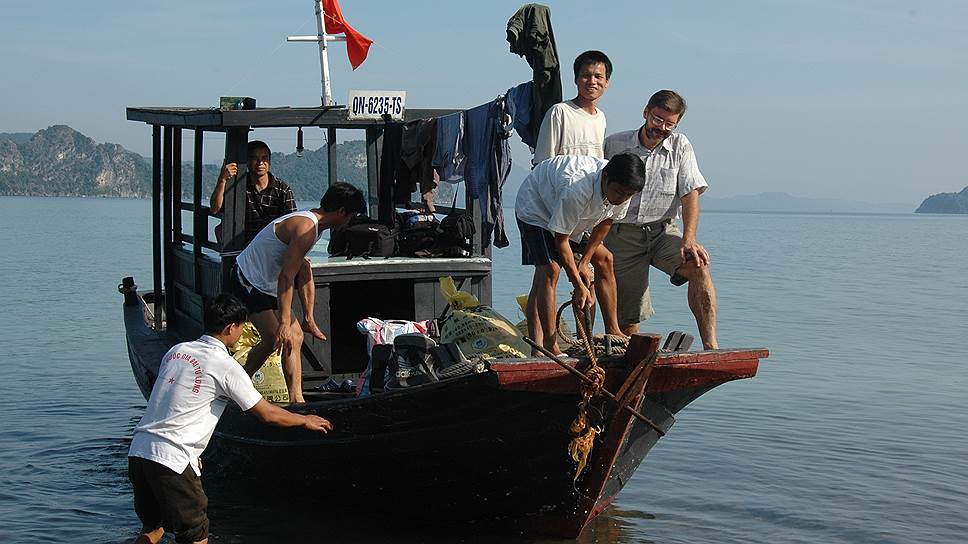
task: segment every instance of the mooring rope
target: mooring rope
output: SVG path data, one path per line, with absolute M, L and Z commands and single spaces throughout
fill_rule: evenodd
M 577 331 L 580 342 L 584 345 L 585 355 L 589 358 L 591 365 L 585 372 L 586 376 L 591 379 L 591 383 L 582 382 L 580 388 L 581 400 L 578 405 L 578 415 L 568 429 L 574 437 L 569 443 L 567 450 L 572 459 L 578 464 L 574 478 L 576 482 L 586 466 L 588 458 L 593 448 L 595 437 L 604 429 L 600 427 L 588 425 L 588 410 L 591 400 L 598 395 L 605 381 L 605 371 L 599 366 L 593 345 L 587 330 L 586 313 L 573 306 Z

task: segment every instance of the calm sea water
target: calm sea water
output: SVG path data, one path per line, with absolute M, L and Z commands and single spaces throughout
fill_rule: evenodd
M 705 213 L 699 234 L 714 258 L 713 271 L 719 294 L 721 344 L 736 347 L 767 347 L 772 351 L 755 379 L 723 385 L 681 412 L 673 431 L 658 444 L 610 510 L 585 532 L 581 541 L 609 543 L 892 542 L 955 543 L 968 539 L 968 369 L 964 346 L 968 331 L 968 217 L 897 215 L 877 216 Z M 126 445 L 145 404 L 129 372 L 117 283 L 130 274 L 143 285 L 150 285 L 149 203 L 133 200 L 0 198 L 0 353 L 3 359 L 0 399 L 0 542 L 39 542 L 54 538 L 79 542 L 123 542 L 139 530 L 126 477 Z M 325 535 L 340 523 L 317 512 L 316 532 L 290 523 L 284 507 L 267 505 L 219 505 L 213 512 L 213 542 L 288 541 L 335 541 Z M 519 318 L 513 296 L 527 292 L 531 271 L 519 266 L 516 234 L 512 247 L 495 254 L 494 306 L 508 317 Z M 685 291 L 654 275 L 656 317 L 644 328 L 658 332 L 696 329 L 685 303 Z M 426 535 L 392 533 L 397 540 L 423 542 Z M 472 540 L 469 534 L 449 534 L 449 540 Z

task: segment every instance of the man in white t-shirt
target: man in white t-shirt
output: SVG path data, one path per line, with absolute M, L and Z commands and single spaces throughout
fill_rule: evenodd
M 294 403 L 303 403 L 301 349 L 304 331 L 292 313 L 294 281 L 305 261 L 306 256 L 326 229 L 345 226 L 353 216 L 366 211 L 366 202 L 360 190 L 345 182 L 338 182 L 329 187 L 321 199 L 319 207 L 303 212 L 294 212 L 276 219 L 263 228 L 237 258 L 225 290 L 238 296 L 246 305 L 251 315 L 251 320 L 259 331 L 260 341 L 248 354 L 245 369 L 250 376 L 256 372 L 275 349 L 281 348 L 282 365 L 290 400 Z
M 572 302 L 577 309 L 584 310 L 591 305 L 592 275 L 588 265 L 596 254 L 600 262 L 611 263 L 611 256 L 601 244 L 610 229 L 612 222 L 625 216 L 629 199 L 642 188 L 645 178 L 645 166 L 634 154 L 619 154 L 608 161 L 588 156 L 557 156 L 539 164 L 524 181 L 516 197 L 515 212 L 522 242 L 522 264 L 535 266 L 535 270 L 526 313 L 530 335 L 534 341 L 554 353 L 561 353 L 556 338 L 556 288 L 559 272 L 563 268 L 574 287 Z M 571 245 L 580 241 L 584 233 L 590 230 L 591 235 L 580 259 L 577 263 Z M 615 312 L 605 316 L 606 333 L 619 334 L 617 318 Z M 597 277 L 613 275 L 609 265 L 595 271 Z M 613 299 L 607 306 L 615 308 L 616 303 Z
M 684 99 L 675 91 L 663 90 L 654 94 L 647 103 L 643 115 L 646 122 L 638 129 L 609 135 L 605 143 L 606 156 L 622 153 L 633 153 L 645 160 L 648 174 L 645 187 L 630 203 L 628 214 L 614 225 L 605 243 L 613 254 L 619 304 L 618 312 L 624 334 L 632 334 L 638 330 L 639 322 L 653 315 L 649 288 L 649 267 L 654 266 L 667 274 L 676 286 L 688 281 L 688 304 L 695 317 L 704 348 L 717 350 L 716 321 L 716 294 L 710 272 L 710 255 L 696 239 L 700 213 L 699 198 L 708 186 L 698 167 L 693 147 L 685 135 L 673 132 L 687 109 Z M 681 210 L 683 228 L 681 232 L 675 224 Z
M 143 416 L 134 431 L 128 455 L 130 480 L 134 490 L 135 510 L 144 527 L 138 543 L 157 543 L 166 531 L 173 533 L 177 542 L 208 542 L 207 498 L 202 488 L 200 456 L 207 446 L 228 401 L 232 401 L 265 423 L 285 427 L 300 427 L 325 433 L 332 429 L 331 423 L 320 416 L 296 414 L 270 404 L 253 386 L 248 376 L 236 360 L 229 355 L 228 349 L 238 341 L 249 313 L 242 301 L 230 294 L 220 294 L 205 305 L 205 334 L 197 340 L 176 345 L 163 358 Z
M 592 50 L 580 54 L 575 60 L 573 66 L 577 95 L 574 99 L 556 104 L 548 110 L 542 121 L 536 143 L 532 164 L 536 165 L 549 158 L 560 155 L 578 155 L 604 158 L 604 143 L 606 128 L 605 114 L 596 106 L 607 88 L 612 71 L 612 62 L 603 52 Z

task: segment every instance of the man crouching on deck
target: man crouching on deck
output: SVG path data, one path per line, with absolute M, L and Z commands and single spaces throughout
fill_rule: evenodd
M 618 322 L 615 282 L 611 255 L 602 243 L 614 220 L 625 217 L 629 199 L 643 188 L 646 173 L 644 163 L 635 154 L 623 153 L 614 156 L 608 161 L 588 156 L 558 156 L 539 163 L 523 183 L 517 194 L 515 212 L 522 242 L 522 264 L 536 266 L 526 312 L 529 332 L 533 340 L 555 354 L 561 353 L 556 340 L 556 288 L 559 271 L 563 268 L 574 287 L 572 302 L 576 308 L 583 310 L 591 305 L 592 299 L 589 289 L 593 282 L 589 262 L 596 262 L 594 285 L 602 311 L 607 334 L 621 334 Z M 580 240 L 586 230 L 592 231 L 581 258 L 577 264 L 571 245 Z
M 293 288 L 294 280 L 306 256 L 326 229 L 345 226 L 353 216 L 366 211 L 366 204 L 361 192 L 350 184 L 341 182 L 332 185 L 322 197 L 319 208 L 289 214 L 276 219 L 261 230 L 239 256 L 230 274 L 227 291 L 237 295 L 244 301 L 261 336 L 260 342 L 249 351 L 245 369 L 250 376 L 256 372 L 275 349 L 282 348 L 282 365 L 291 403 L 303 403 L 301 349 L 303 338 L 303 329 L 292 314 Z M 313 307 L 313 301 L 301 300 L 303 309 Z M 306 321 L 312 320 L 312 315 L 307 312 Z M 299 290 L 300 298 L 306 294 Z
M 320 416 L 296 414 L 275 406 L 263 399 L 241 367 L 228 353 L 227 348 L 237 344 L 248 314 L 243 302 L 231 294 L 220 294 L 207 303 L 204 312 L 205 334 L 197 340 L 176 345 L 163 358 L 142 419 L 135 428 L 128 455 L 130 481 L 134 491 L 135 510 L 143 525 L 142 533 L 136 543 L 157 543 L 167 530 L 174 534 L 176 542 L 208 542 L 207 498 L 201 486 L 201 465 L 199 457 L 206 447 L 229 398 L 265 423 L 283 427 L 300 427 L 325 433 L 332 429 L 330 422 Z

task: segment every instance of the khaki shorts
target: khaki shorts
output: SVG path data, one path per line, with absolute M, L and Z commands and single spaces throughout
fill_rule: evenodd
M 618 297 L 618 315 L 620 326 L 624 327 L 648 319 L 654 314 L 649 291 L 649 267 L 654 266 L 671 277 L 682 263 L 681 252 L 682 234 L 674 222 L 668 221 L 641 225 L 620 223 L 613 224 L 604 244 L 614 256 L 614 272 L 616 277 Z

